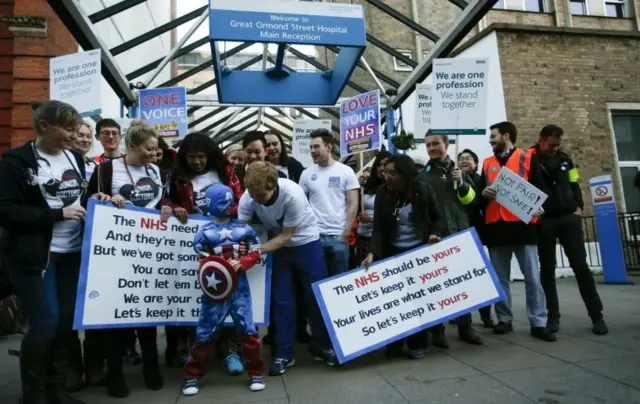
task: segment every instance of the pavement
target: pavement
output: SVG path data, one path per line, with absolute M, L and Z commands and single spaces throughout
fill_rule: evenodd
M 607 336 L 596 336 L 591 333 L 590 324 L 573 278 L 557 280 L 562 309 L 561 330 L 555 343 L 541 342 L 530 337 L 524 306 L 524 285 L 520 281 L 512 284 L 515 318 L 515 332 L 505 336 L 495 336 L 477 324 L 476 329 L 482 333 L 486 345 L 480 347 L 470 346 L 457 340 L 455 326 L 446 326 L 451 348 L 445 351 L 432 347 L 424 360 L 412 361 L 401 359 L 387 360 L 381 351 L 356 359 L 337 370 L 312 362 L 303 346 L 297 346 L 297 364 L 281 377 L 266 377 L 267 387 L 263 392 L 253 393 L 248 390 L 246 376 L 225 376 L 222 363 L 214 362 L 202 383 L 201 393 L 194 397 L 181 397 L 181 370 L 162 367 L 166 382 L 164 390 L 153 392 L 144 389 L 140 366 L 127 368 L 129 385 L 132 392 L 129 398 L 117 400 L 107 397 L 105 388 L 87 388 L 76 395 L 88 404 L 117 403 L 183 404 L 200 402 L 222 404 L 355 404 L 438 403 L 501 404 L 538 403 L 549 404 L 572 403 L 580 404 L 595 403 L 640 403 L 640 278 L 635 278 L 637 285 L 598 285 L 605 308 L 605 318 L 611 331 Z M 11 336 L 0 341 L 0 404 L 15 404 L 20 393 L 18 359 L 4 354 L 8 349 L 19 347 L 20 336 Z M 479 316 L 474 312 L 474 321 L 479 321 Z

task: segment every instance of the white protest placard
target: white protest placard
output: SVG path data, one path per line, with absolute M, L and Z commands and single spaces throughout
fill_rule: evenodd
M 504 299 L 504 293 L 474 228 L 472 228 L 444 239 L 435 245 L 421 247 L 400 255 L 374 263 L 367 271 L 360 269 L 336 276 L 313 284 L 313 289 L 338 358 L 341 364 L 426 328 L 436 325 Z
M 503 167 L 490 187 L 496 190 L 496 202 L 503 206 L 525 223 L 529 223 L 534 215 L 542 206 L 547 197 L 547 195 L 531 184 L 510 170 L 506 167 Z
M 174 216 L 166 223 L 161 223 L 158 211 L 134 207 L 118 209 L 111 204 L 103 204 L 93 200 L 89 204 L 86 220 L 81 269 L 77 296 L 74 329 L 143 327 L 148 326 L 179 325 L 196 326 L 203 296 L 198 280 L 199 261 L 193 249 L 193 239 L 200 225 L 207 223 L 212 219 L 197 215 L 189 216 L 188 224 L 181 224 Z M 253 319 L 257 326 L 267 325 L 269 318 L 270 272 L 271 260 L 263 255 L 259 263 L 250 270 L 246 272 L 252 296 Z M 253 225 L 262 242 L 266 241 L 266 232 L 262 226 Z
M 313 162 L 310 152 L 309 136 L 312 131 L 316 129 L 326 129 L 331 131 L 331 120 L 321 120 L 299 119 L 294 121 L 293 128 L 292 156 L 300 162 L 305 167 L 312 166 Z
M 433 86 L 426 84 L 417 84 L 415 92 L 416 105 L 415 108 L 415 127 L 414 132 L 416 138 L 422 139 L 431 126 L 432 99 L 433 99 L 431 90 Z
M 455 58 L 448 59 L 436 59 L 433 64 L 433 99 L 431 129 L 434 134 L 453 135 L 485 135 L 487 123 L 488 83 L 489 61 L 485 58 L 477 59 Z
M 84 117 L 101 115 L 101 50 L 97 49 L 53 58 L 50 61 L 50 99 L 64 102 L 72 105 Z

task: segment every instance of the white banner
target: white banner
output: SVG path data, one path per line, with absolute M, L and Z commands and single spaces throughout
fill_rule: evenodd
M 82 255 L 82 263 L 77 296 L 74 329 L 108 328 L 174 325 L 196 325 L 203 295 L 198 280 L 199 258 L 193 249 L 193 239 L 200 225 L 207 223 L 212 219 L 201 216 L 190 216 L 187 224 L 183 225 L 174 216 L 166 223 L 160 223 L 158 211 L 131 207 L 119 210 L 112 205 L 90 201 L 87 215 Z M 270 271 L 270 259 L 263 255 L 259 264 L 247 272 L 252 298 L 253 318 L 256 325 L 267 325 L 269 317 Z M 262 242 L 266 242 L 266 231 L 260 226 L 253 226 Z M 229 317 L 227 323 L 232 324 Z
M 529 223 L 534 214 L 540 209 L 547 198 L 547 195 L 521 177 L 514 173 L 506 167 L 502 167 L 496 178 L 490 187 L 496 190 L 496 202 L 503 206 L 525 223 Z
M 504 299 L 504 293 L 475 230 L 471 228 L 441 241 L 435 245 L 422 247 L 392 258 L 374 263 L 367 272 L 363 269 L 353 271 L 315 283 L 313 288 L 339 361 L 343 363 L 424 329 L 447 321 Z
M 427 84 L 417 84 L 415 92 L 416 105 L 415 108 L 415 125 L 414 134 L 416 139 L 424 140 L 426 133 L 431 126 L 432 108 L 432 86 Z
M 50 59 L 50 99 L 64 102 L 74 106 L 83 117 L 101 115 L 101 49 L 86 52 L 82 52 L 58 57 Z
M 305 168 L 310 166 L 314 163 L 310 154 L 309 135 L 314 129 L 326 129 L 331 131 L 331 120 L 319 120 L 299 119 L 294 121 L 293 130 L 292 152 L 292 156 L 299 161 Z
M 452 58 L 450 59 L 435 59 L 433 66 L 433 107 L 432 112 L 433 116 L 431 128 L 434 134 L 457 135 L 486 135 L 487 126 L 488 81 L 489 63 L 487 58 L 476 59 Z

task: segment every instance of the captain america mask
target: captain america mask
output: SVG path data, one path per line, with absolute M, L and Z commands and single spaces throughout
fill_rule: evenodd
M 228 212 L 234 207 L 235 203 L 232 190 L 228 187 L 219 183 L 216 183 L 207 188 L 205 195 L 205 201 L 208 206 L 208 211 L 211 216 L 223 218 L 230 218 L 231 216 Z

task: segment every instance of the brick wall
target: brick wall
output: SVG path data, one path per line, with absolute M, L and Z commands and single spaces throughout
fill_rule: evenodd
M 49 100 L 49 59 L 61 55 L 78 52 L 78 44 L 50 7 L 46 0 L 10 0 L 14 3 L 12 15 L 20 16 L 45 17 L 48 23 L 48 32 L 46 37 L 38 37 L 16 36 L 12 39 L 13 47 L 6 55 L 10 55 L 13 61 L 11 69 L 13 78 L 12 83 L 11 108 L 11 138 L 4 141 L 0 133 L 0 149 L 6 142 L 5 148 L 9 145 L 13 147 L 20 145 L 34 137 L 33 130 L 31 102 Z M 0 23 L 0 38 L 7 27 Z M 5 70 L 0 58 L 0 74 Z M 0 79 L 0 90 L 4 81 Z M 0 55 L 6 54 L 0 48 Z M 0 94 L 0 108 L 2 105 L 2 98 Z M 1 4 L 9 0 L 0 0 Z M 3 115 L 0 111 L 0 120 Z M 3 15 L 7 10 L 1 12 Z
M 12 116 L 13 100 L 12 90 L 13 74 L 13 61 L 12 56 L 14 44 L 13 36 L 6 25 L 0 23 L 0 154 L 9 148 L 11 143 Z M 14 0 L 0 0 L 0 16 L 13 15 Z
M 564 147 L 580 168 L 583 195 L 587 205 L 584 213 L 592 214 L 588 184 L 588 178 L 610 172 L 618 182 L 612 136 L 606 103 L 640 103 L 640 33 L 622 33 L 588 30 L 507 26 L 496 29 L 497 33 L 507 117 L 516 124 L 519 130 L 518 144 L 529 145 L 535 142 L 540 129 L 546 124 L 552 123 L 560 125 L 565 131 Z M 618 202 L 622 199 L 616 188 Z

